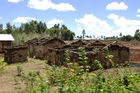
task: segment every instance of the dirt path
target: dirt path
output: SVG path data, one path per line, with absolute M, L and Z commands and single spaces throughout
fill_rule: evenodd
M 5 69 L 4 71 L 0 72 L 0 93 L 20 93 L 20 91 L 16 89 L 15 90 L 15 85 L 14 85 L 15 83 L 14 78 L 17 74 L 17 65 L 21 65 L 23 68 L 24 72 L 29 71 L 42 70 L 40 69 L 44 68 L 45 64 L 45 61 L 32 59 L 29 59 L 28 62 L 23 63 L 21 64 L 22 63 L 8 65 Z

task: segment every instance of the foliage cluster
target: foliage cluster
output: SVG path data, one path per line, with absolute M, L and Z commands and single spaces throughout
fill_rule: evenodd
M 8 63 L 4 62 L 4 58 L 0 57 L 0 71 L 4 70 L 4 68 L 7 64 Z
M 133 74 L 129 68 L 130 67 L 124 68 L 123 69 L 120 65 L 118 68 L 114 67 L 114 72 L 113 74 L 105 73 L 100 61 L 96 60 L 94 66 L 95 64 L 97 68 L 98 66 L 98 70 L 94 72 L 88 72 L 87 70 L 83 70 L 85 69 L 84 66 L 86 63 L 87 57 L 86 59 L 84 48 L 80 47 L 79 50 L 79 60 L 80 58 L 82 65 L 83 63 L 83 67 L 80 65 L 76 63 L 72 63 L 70 62 L 70 58 L 67 50 L 66 55 L 66 62 L 67 66 L 65 68 L 64 66 L 60 67 L 56 67 L 55 65 L 51 66 L 48 65 L 47 64 L 42 74 L 40 71 L 34 71 L 27 73 L 29 74 L 22 73 L 20 77 L 21 81 L 22 82 L 16 84 L 24 83 L 25 87 L 26 86 L 23 92 L 34 93 L 139 93 L 140 91 L 140 72 Z M 113 57 L 107 54 L 106 57 L 110 59 L 111 60 L 112 58 Z M 18 81 L 20 81 L 16 79 L 16 83 Z M 107 48 L 104 49 L 107 51 Z
M 27 41 L 25 40 L 31 39 L 36 36 L 39 37 L 43 37 L 41 36 L 48 38 L 52 38 L 56 37 L 61 39 L 64 40 L 73 40 L 75 35 L 75 33 L 71 31 L 64 25 L 63 24 L 60 28 L 60 24 L 56 24 L 51 28 L 47 28 L 47 26 L 45 22 L 44 24 L 41 20 L 40 22 L 35 21 L 31 20 L 33 21 L 23 24 L 23 23 L 18 27 L 17 28 L 14 24 L 13 26 L 9 23 L 6 24 L 6 29 L 3 29 L 3 25 L 1 23 L 0 26 L 0 34 L 12 34 L 14 37 L 16 41 L 15 44 L 23 44 L 23 42 Z M 26 39 L 27 37 L 28 39 Z
M 126 41 L 130 41 L 135 40 L 140 41 L 140 30 L 138 28 L 135 32 L 134 36 L 130 35 L 122 35 L 122 34 L 121 32 L 119 36 L 121 37 L 116 36 L 110 37 L 106 37 L 105 39 L 117 40 Z

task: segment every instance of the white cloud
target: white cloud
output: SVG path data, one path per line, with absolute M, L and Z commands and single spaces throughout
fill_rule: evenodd
M 138 9 L 137 12 L 140 13 L 140 9 Z
M 77 30 L 79 30 L 80 29 L 81 31 L 81 24 L 83 27 L 83 29 L 85 29 L 87 34 L 89 34 L 97 36 L 103 35 L 107 35 L 108 33 L 109 32 L 114 28 L 110 26 L 107 22 L 102 20 L 91 14 L 87 14 L 82 18 L 78 19 L 74 19 L 76 20 L 74 21 L 78 23 L 78 26 Z
M 41 10 L 54 9 L 58 11 L 76 11 L 76 9 L 71 5 L 67 3 L 63 3 L 57 4 L 54 3 L 50 0 L 29 0 L 27 7 L 28 5 L 28 7 Z
M 114 28 L 117 27 L 117 29 L 113 29 L 115 30 L 112 32 L 117 32 L 118 33 L 122 32 L 124 36 L 125 35 L 129 35 L 127 34 L 133 35 L 134 35 L 134 34 L 137 28 L 138 30 L 140 27 L 140 20 L 134 20 L 126 19 L 125 17 L 116 15 L 117 14 L 111 14 L 107 16 L 109 17 L 108 18 L 113 20 L 114 24 L 115 24 Z
M 1 17 L 0 17 L 1 20 L 3 18 Z
M 51 20 L 47 22 L 47 26 L 51 27 L 55 25 L 56 24 L 61 24 L 63 21 L 59 19 L 54 18 L 54 19 Z
M 110 24 L 105 21 L 100 19 L 100 18 L 97 17 L 92 14 L 86 14 L 83 18 L 77 19 L 75 19 L 75 22 L 77 22 L 77 31 L 79 31 L 75 33 L 78 35 L 82 35 L 78 33 L 82 33 L 82 30 L 85 29 L 87 35 L 93 35 L 97 37 L 102 35 L 107 36 L 119 36 L 120 32 L 121 33 L 124 35 L 134 35 L 134 34 L 136 30 L 136 29 L 140 29 L 140 20 L 136 20 L 128 19 L 123 16 L 120 16 L 115 14 L 111 14 L 107 16 L 109 20 L 111 20 L 114 22 Z
M 61 4 L 56 4 L 55 6 L 55 3 L 52 7 L 52 9 L 56 9 L 58 11 L 76 11 L 76 9 L 71 5 L 67 3 L 59 3 Z
M 32 20 L 37 20 L 35 18 L 29 17 L 18 17 L 12 21 L 15 23 L 25 23 Z
M 137 14 L 139 15 L 137 15 L 135 16 L 140 17 L 140 14 Z
M 21 1 L 25 1 L 23 0 L 8 0 L 8 2 L 17 3 Z
M 117 2 L 113 2 L 109 4 L 106 6 L 107 11 L 108 10 L 127 10 L 128 6 L 123 2 L 119 3 Z

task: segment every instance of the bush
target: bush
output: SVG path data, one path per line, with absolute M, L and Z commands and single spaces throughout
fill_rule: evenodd
M 4 68 L 7 64 L 8 63 L 4 62 L 4 58 L 1 58 L 0 56 L 0 71 L 4 70 Z
M 79 60 L 81 60 L 81 62 L 79 62 L 83 65 L 80 65 L 76 63 L 71 63 L 69 59 L 69 55 L 67 51 L 66 54 L 66 63 L 67 67 L 61 66 L 63 67 L 57 67 L 54 65 L 51 67 L 48 65 L 47 64 L 44 70 L 44 73 L 41 74 L 40 71 L 29 72 L 28 74 L 21 73 L 21 80 L 24 84 L 26 87 L 24 91 L 22 92 L 35 93 L 79 93 L 140 93 L 140 72 L 133 74 L 129 68 L 130 67 L 124 68 L 123 68 L 119 66 L 118 68 L 114 68 L 114 73 L 110 74 L 105 73 L 101 64 L 100 61 L 96 60 L 95 61 L 93 65 L 97 68 L 93 68 L 95 69 L 99 69 L 95 72 L 89 72 L 86 70 L 84 69 L 90 68 L 86 65 L 86 59 L 84 48 L 80 47 L 79 50 Z M 112 57 L 111 55 L 106 55 L 106 59 L 107 57 L 111 62 L 113 67 L 112 59 L 111 61 Z M 45 73 L 45 77 L 44 75 Z

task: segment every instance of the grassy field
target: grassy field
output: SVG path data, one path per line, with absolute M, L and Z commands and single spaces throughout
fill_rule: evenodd
M 17 67 L 20 66 L 22 67 L 24 73 L 39 71 L 40 71 L 42 76 L 43 76 L 43 72 L 44 73 L 46 74 L 47 73 L 43 71 L 47 71 L 48 76 L 49 76 L 51 75 L 48 73 L 52 73 L 53 71 L 54 70 L 49 70 L 49 68 L 51 69 L 52 67 L 48 65 L 47 66 L 47 70 L 45 70 L 46 65 L 45 60 L 30 59 L 29 57 L 28 62 L 21 63 L 11 64 L 7 66 L 6 66 L 4 70 L 0 72 L 0 93 L 19 93 L 27 87 L 28 86 L 23 85 L 22 83 L 17 86 L 21 88 L 19 89 L 18 90 L 15 84 L 15 76 L 18 79 L 22 78 L 21 77 L 16 75 L 18 75 Z M 140 72 L 140 68 L 136 67 L 132 67 L 128 68 L 127 67 L 119 69 L 119 72 L 123 74 L 124 73 L 122 73 L 124 69 L 128 69 L 132 71 L 134 73 Z M 111 69 L 103 70 L 103 73 L 106 75 L 112 75 L 113 77 L 114 73 L 115 73 L 113 68 Z M 57 90 L 59 86 L 58 85 L 54 85 L 54 83 L 53 81 L 51 86 L 52 86 L 49 91 L 51 92 L 49 93 L 53 92 L 58 93 L 58 91 Z M 58 72 L 62 70 L 60 69 L 63 69 L 63 67 L 58 67 L 56 68 L 60 70 L 58 70 L 55 72 L 53 73 L 56 73 L 56 79 L 57 77 L 58 79 L 57 74 L 62 74 Z M 94 71 L 89 73 L 90 75 L 95 74 L 95 75 L 98 74 L 98 71 Z M 23 92 L 26 93 L 41 93 L 39 92 Z M 73 75 L 73 73 L 71 74 L 70 74 L 72 71 L 73 70 L 72 68 L 70 73 L 69 73 L 70 75 Z M 43 79 L 48 80 L 48 77 Z M 98 92 L 100 93 L 104 93 L 104 92 Z M 44 93 L 48 93 L 46 92 L 41 92 Z M 64 93 L 68 93 L 70 92 L 66 92 Z M 105 93 L 108 93 L 106 91 Z M 45 75 L 44 77 L 46 77 Z M 68 76 L 67 78 L 69 78 Z

